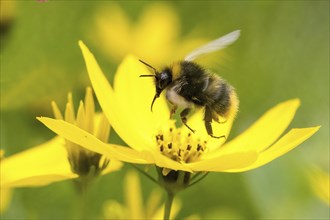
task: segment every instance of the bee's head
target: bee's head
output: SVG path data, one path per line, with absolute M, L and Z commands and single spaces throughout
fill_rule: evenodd
M 140 62 L 144 64 L 150 68 L 154 71 L 154 75 L 140 75 L 140 77 L 155 77 L 156 94 L 155 95 L 152 102 L 151 106 L 151 110 L 152 112 L 152 108 L 155 101 L 160 95 L 163 90 L 172 82 L 172 76 L 171 72 L 169 68 L 167 68 L 160 72 L 155 69 L 155 68 L 141 60 L 139 60 Z
M 155 78 L 156 90 L 156 96 L 159 97 L 161 93 L 172 81 L 172 75 L 169 69 L 166 69 L 161 72 L 156 72 Z

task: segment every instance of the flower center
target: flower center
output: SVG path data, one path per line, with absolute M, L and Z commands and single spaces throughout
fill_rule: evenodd
M 205 152 L 206 148 L 207 141 L 203 141 L 197 138 L 191 133 L 183 133 L 174 126 L 170 126 L 170 127 L 160 132 L 156 135 L 156 141 L 160 151 L 162 154 L 178 162 L 183 162 L 188 163 L 193 162 L 198 160 L 201 155 Z

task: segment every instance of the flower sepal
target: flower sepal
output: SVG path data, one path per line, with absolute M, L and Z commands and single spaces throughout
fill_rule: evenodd
M 188 187 L 190 183 L 191 177 L 192 174 L 190 172 L 182 171 L 178 170 L 178 171 L 173 170 L 167 171 L 166 175 L 164 175 L 164 169 L 166 168 L 161 168 L 157 167 L 158 177 L 159 184 L 168 192 L 174 194 Z
M 88 173 L 84 173 L 84 175 L 79 175 L 79 177 L 78 178 L 74 180 L 74 184 L 76 189 L 79 194 L 84 194 L 88 188 L 88 186 L 94 182 L 96 180 L 100 173 L 99 168 L 93 165 L 89 167 Z

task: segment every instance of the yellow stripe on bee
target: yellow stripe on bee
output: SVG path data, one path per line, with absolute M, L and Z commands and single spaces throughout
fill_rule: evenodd
M 233 120 L 236 116 L 239 106 L 239 100 L 236 93 L 234 89 L 231 91 L 230 98 L 230 104 L 231 106 L 227 114 L 227 117 L 233 118 Z
M 172 80 L 176 80 L 181 74 L 181 63 L 179 62 L 177 62 L 173 64 L 172 69 Z

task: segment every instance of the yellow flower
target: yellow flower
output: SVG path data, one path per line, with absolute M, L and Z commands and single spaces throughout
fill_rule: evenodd
M 90 133 L 95 135 L 96 137 L 104 142 L 107 142 L 109 136 L 110 126 L 103 114 L 99 115 L 95 115 L 95 109 L 93 97 L 91 87 L 86 89 L 85 103 L 81 101 L 80 102 L 76 117 L 75 114 L 72 98 L 72 94 L 69 92 L 64 118 L 55 102 L 52 102 L 52 106 L 55 118 L 60 120 L 64 120 L 81 128 Z M 65 140 L 65 146 L 67 150 L 68 154 L 68 160 L 71 166 L 72 172 L 78 174 L 80 177 L 92 175 L 93 176 L 97 175 L 106 168 L 109 162 L 108 158 L 103 158 L 100 154 L 87 150 L 72 142 Z M 94 128 L 96 119 L 100 120 L 98 121 L 98 127 Z
M 2 29 L 6 31 L 6 27 L 7 29 L 9 24 L 10 25 L 13 21 L 16 16 L 17 8 L 17 2 L 13 1 L 5 1 L 1 0 L 0 3 L 1 4 L 0 11 L 0 26 L 5 29 Z
M 52 130 L 67 139 L 82 146 L 111 158 L 111 151 L 115 152 L 118 160 L 121 154 L 131 157 L 130 161 L 126 158 L 120 159 L 131 163 L 133 157 L 138 156 L 139 163 L 153 164 L 162 169 L 163 176 L 168 176 L 170 182 L 181 178 L 184 188 L 190 177 L 190 172 L 241 172 L 253 169 L 268 163 L 291 150 L 310 137 L 318 130 L 319 126 L 307 128 L 293 129 L 280 138 L 282 134 L 291 122 L 300 103 L 298 99 L 291 100 L 278 104 L 267 112 L 248 129 L 230 142 L 223 144 L 224 140 L 211 138 L 207 134 L 203 125 L 202 112 L 198 112 L 187 121 L 197 132 L 192 136 L 186 127 L 176 127 L 173 121 L 168 120 L 170 113 L 164 97 L 155 104 L 153 112 L 150 112 L 150 101 L 154 95 L 154 86 L 151 80 L 142 79 L 138 76 L 146 72 L 144 65 L 140 64 L 136 58 L 128 56 L 119 67 L 114 80 L 114 89 L 108 82 L 93 55 L 84 44 L 79 42 L 85 60 L 89 76 L 99 102 L 106 116 L 118 134 L 131 148 L 122 148 L 112 145 L 106 145 L 77 127 L 59 120 L 50 119 L 44 117 L 38 119 Z M 232 119 L 223 124 L 213 123 L 215 134 L 224 134 L 227 138 L 231 127 Z M 188 171 L 181 176 L 176 171 Z
M 47 185 L 54 182 L 81 177 L 90 177 L 101 173 L 106 173 L 120 169 L 123 164 L 118 161 L 105 159 L 99 154 L 90 151 L 62 138 L 58 136 L 49 141 L 40 145 L 1 160 L 1 189 L 5 188 L 20 187 L 30 187 Z M 91 89 L 89 87 L 86 92 L 85 105 L 81 102 L 75 119 L 71 94 L 69 96 L 65 114 L 65 118 L 68 123 L 73 123 L 79 127 L 89 132 L 93 133 L 101 140 L 105 142 L 107 141 L 110 127 L 105 117 L 94 113 L 94 103 Z M 52 102 L 54 113 L 56 118 L 60 119 L 62 116 L 55 102 Z M 97 119 L 97 123 L 93 122 Z
M 119 62 L 128 54 L 132 53 L 144 60 L 156 66 L 164 64 L 164 60 L 169 60 L 182 56 L 191 49 L 205 41 L 205 39 L 199 39 L 191 40 L 187 39 L 179 42 L 180 22 L 172 7 L 163 2 L 151 4 L 139 15 L 137 21 L 133 23 L 123 9 L 117 4 L 113 3 L 107 7 L 102 8 L 96 15 L 95 23 L 92 37 L 96 46 L 114 61 Z
M 323 201 L 327 204 L 330 205 L 330 177 L 329 173 L 324 171 L 319 168 L 315 167 L 314 167 L 310 169 L 308 173 L 308 177 L 312 188 L 315 194 Z
M 105 219 L 161 219 L 163 214 L 163 207 L 161 207 L 161 203 L 162 193 L 159 189 L 154 189 L 149 196 L 147 201 L 144 202 L 142 197 L 141 186 L 137 172 L 129 171 L 126 175 L 124 181 L 124 195 L 125 203 L 121 204 L 115 200 L 109 200 L 104 203 L 103 210 L 104 215 Z M 173 208 L 173 212 L 171 214 L 171 219 L 175 218 L 176 215 L 181 207 L 181 204 L 179 200 L 174 200 Z
M 7 208 L 11 200 L 11 194 L 12 196 L 11 189 L 6 187 L 1 187 L 0 190 L 0 214 L 4 212 Z M 0 163 L 3 160 L 4 156 L 4 152 L 1 148 L 0 150 Z

